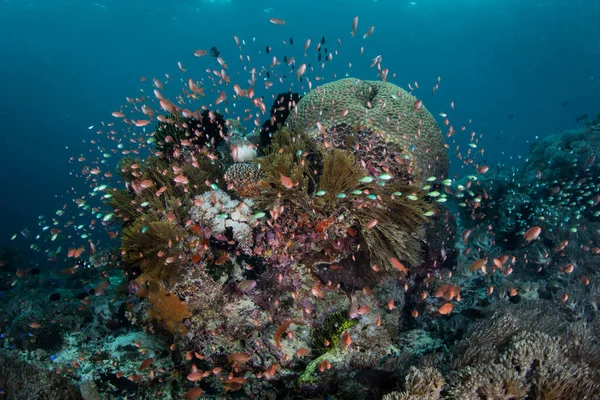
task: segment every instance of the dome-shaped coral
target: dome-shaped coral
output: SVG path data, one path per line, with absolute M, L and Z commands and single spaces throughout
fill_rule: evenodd
M 260 181 L 263 177 L 263 175 L 259 168 L 250 163 L 237 163 L 229 167 L 224 177 L 226 182 L 231 185 L 233 190 L 238 194 L 244 197 L 255 197 L 258 193 L 260 189 Z
M 377 81 L 362 81 L 352 78 L 348 78 L 329 83 L 319 87 L 312 91 L 299 101 L 296 108 L 287 120 L 289 126 L 300 129 L 313 136 L 344 126 L 356 127 L 382 137 L 385 142 L 396 144 L 403 155 L 414 163 L 411 173 L 419 180 L 423 180 L 430 176 L 448 176 L 449 161 L 441 132 L 434 118 L 414 96 L 394 84 Z

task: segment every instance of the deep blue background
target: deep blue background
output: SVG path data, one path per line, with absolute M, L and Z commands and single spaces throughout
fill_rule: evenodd
M 455 126 L 472 118 L 474 130 L 484 133 L 487 163 L 514 163 L 517 156 L 526 154 L 529 141 L 577 126 L 575 116 L 600 112 L 600 3 L 596 0 L 501 0 L 419 0 L 415 2 L 390 0 L 369 1 L 347 0 L 257 1 L 253 0 L 209 1 L 43 1 L 0 1 L 0 185 L 0 246 L 28 247 L 30 243 L 21 237 L 12 243 L 9 236 L 28 226 L 35 234 L 38 215 L 50 216 L 65 203 L 72 203 L 68 191 L 73 185 L 81 193 L 84 183 L 70 175 L 68 159 L 90 149 L 80 141 L 94 137 L 87 127 L 110 119 L 110 112 L 117 110 L 127 96 L 139 96 L 139 76 L 164 77 L 165 72 L 177 75 L 177 60 L 192 70 L 197 61 L 192 54 L 195 49 L 219 47 L 225 60 L 238 57 L 232 35 L 257 43 L 249 49 L 262 50 L 268 44 L 275 48 L 271 56 L 252 55 L 258 66 L 267 65 L 273 53 L 283 58 L 283 40 L 293 37 L 299 49 L 309 36 L 315 44 L 324 34 L 331 49 L 339 36 L 348 50 L 329 66 L 331 75 L 337 67 L 339 76 L 346 72 L 347 61 L 353 61 L 353 76 L 364 79 L 377 79 L 369 65 L 372 56 L 383 55 L 385 65 L 399 76 L 394 82 L 406 88 L 407 82 L 419 81 L 423 91 L 416 93 L 433 113 L 449 112 L 448 102 L 455 101 L 458 109 L 452 114 Z M 358 37 L 350 41 L 351 20 L 356 14 L 360 17 Z M 438 75 L 443 79 L 440 90 L 433 99 L 429 93 Z M 268 24 L 271 16 L 287 20 L 285 27 Z M 375 25 L 375 33 L 363 42 L 361 37 L 370 25 Z M 364 42 L 365 56 L 358 58 L 357 49 Z

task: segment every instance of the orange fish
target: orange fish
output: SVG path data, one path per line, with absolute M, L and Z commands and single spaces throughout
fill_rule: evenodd
M 355 34 L 357 29 L 359 17 L 357 16 L 356 15 L 353 19 L 352 24 L 352 28 L 351 35 L 353 38 Z
M 533 226 L 526 231 L 523 236 L 526 242 L 529 243 L 534 240 L 536 240 L 539 236 L 541 232 L 541 228 L 538 226 Z
M 194 387 L 186 392 L 183 396 L 183 400 L 194 400 L 201 396 L 204 392 L 202 389 L 198 387 Z
M 475 271 L 484 267 L 487 262 L 487 258 L 483 258 L 485 259 L 479 259 L 472 264 L 469 268 L 470 271 Z
M 136 127 L 143 127 L 148 125 L 152 121 L 148 120 L 138 120 L 136 121 L 132 121 Z
M 581 280 L 582 284 L 585 286 L 589 285 L 590 281 L 589 282 L 589 278 L 585 277 L 582 277 Z
M 561 268 L 561 271 L 566 274 L 569 274 L 573 272 L 575 267 L 574 264 L 570 263 L 567 264 Z
M 352 342 L 352 339 L 348 332 L 349 331 L 344 331 L 341 336 L 341 338 L 340 342 L 343 348 L 347 348 Z
M 331 365 L 329 361 L 325 360 L 318 364 L 318 367 L 320 372 L 324 372 L 326 369 L 330 369 L 331 367 Z
M 201 380 L 203 377 L 203 373 L 201 372 L 191 372 L 187 377 L 188 380 L 193 382 L 196 381 Z
M 388 302 L 387 307 L 389 311 L 393 310 L 397 308 L 394 304 L 394 300 L 392 299 Z
M 567 246 L 569 242 L 566 240 L 565 240 L 561 242 L 555 249 L 556 252 L 560 252 L 561 251 Z
M 414 105 L 414 110 L 417 111 L 421 108 L 423 103 L 422 100 L 418 100 L 414 102 L 413 107 Z
M 440 287 L 434 292 L 433 296 L 436 297 L 441 297 L 448 301 L 452 300 L 460 291 L 460 286 L 445 285 Z
M 205 50 L 197 50 L 194 52 L 194 56 L 199 57 L 205 56 L 205 55 L 209 53 Z
M 409 269 L 404 266 L 400 261 L 393 257 L 389 259 L 393 267 L 399 271 L 405 274 L 408 274 L 409 270 Z
M 215 262 L 215 265 L 222 265 L 226 263 L 229 257 L 229 254 L 227 253 L 225 253 L 219 257 Z
M 174 180 L 177 184 L 186 185 L 190 182 L 189 181 L 188 178 L 183 175 L 184 174 L 180 174 L 174 178 Z
M 137 369 L 139 371 L 141 371 L 149 367 L 153 362 L 153 358 L 148 358 L 143 361 Z
M 305 348 L 301 348 L 296 351 L 296 356 L 301 357 L 307 356 L 310 352 L 311 351 Z
M 453 304 L 451 303 L 446 303 L 444 304 L 438 308 L 438 312 L 443 315 L 446 315 L 451 313 L 453 309 Z
M 231 362 L 244 363 L 248 361 L 252 358 L 252 356 L 246 353 L 240 352 L 236 352 L 238 353 L 233 353 L 227 357 Z
M 373 219 L 367 223 L 366 228 L 370 230 L 371 229 L 375 226 L 377 225 L 378 221 L 379 220 Z
M 28 325 L 33 329 L 37 329 L 41 328 L 41 325 L 37 322 L 33 322 Z
M 280 178 L 281 182 L 286 189 L 290 189 L 294 186 L 293 182 L 290 178 L 285 176 L 282 174 L 280 174 Z
M 286 22 L 287 21 L 276 18 L 273 18 L 269 19 L 269 21 L 271 24 L 278 25 L 285 25 Z

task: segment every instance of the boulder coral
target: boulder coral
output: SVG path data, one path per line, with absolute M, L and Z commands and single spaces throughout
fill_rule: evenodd
M 396 145 L 407 158 L 412 162 L 413 172 L 418 180 L 423 181 L 430 176 L 442 177 L 448 174 L 449 162 L 442 134 L 434 118 L 420 100 L 394 84 L 377 81 L 363 81 L 353 78 L 347 78 L 323 85 L 312 91 L 300 100 L 287 121 L 287 125 L 301 130 L 314 137 L 343 126 L 359 127 L 383 138 L 387 143 Z

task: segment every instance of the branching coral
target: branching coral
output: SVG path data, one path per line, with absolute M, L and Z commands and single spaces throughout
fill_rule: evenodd
M 445 384 L 445 381 L 440 372 L 436 369 L 430 367 L 418 368 L 412 366 L 409 373 L 405 378 L 405 384 L 406 390 L 402 392 L 395 392 L 384 395 L 383 400 L 436 400 L 440 398 L 440 394 L 442 389 Z

